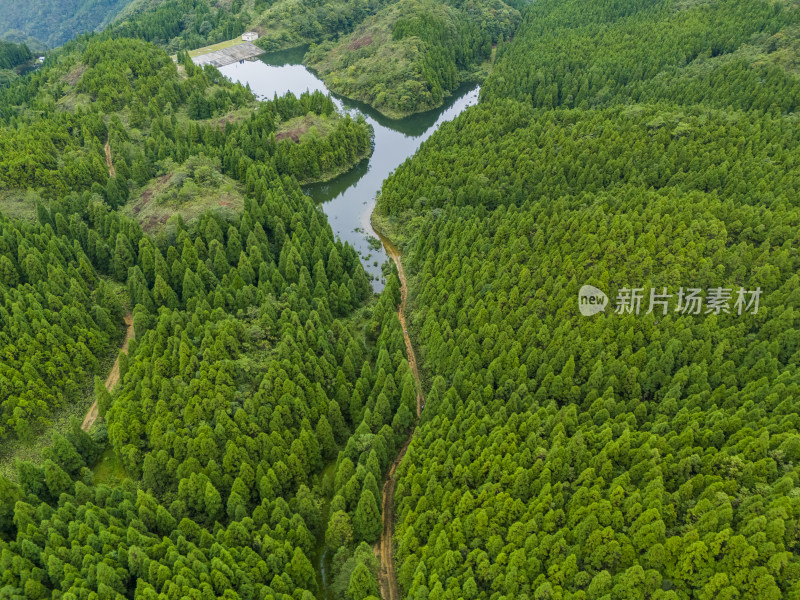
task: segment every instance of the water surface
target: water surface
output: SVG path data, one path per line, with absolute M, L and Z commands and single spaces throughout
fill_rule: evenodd
M 467 84 L 456 90 L 440 108 L 397 120 L 385 117 L 367 105 L 333 94 L 318 77 L 301 63 L 305 49 L 299 48 L 263 55 L 255 59 L 222 67 L 220 71 L 232 80 L 247 85 L 261 99 L 267 100 L 291 92 L 298 96 L 306 91 L 320 91 L 331 95 L 338 109 L 353 116 L 362 115 L 374 130 L 374 147 L 372 155 L 347 172 L 327 182 L 308 185 L 303 190 L 321 205 L 335 234 L 357 250 L 368 273 L 375 278 L 373 286 L 376 291 L 383 290 L 384 282 L 381 265 L 389 258 L 384 249 L 377 241 L 370 224 L 370 217 L 375 205 L 376 196 L 386 178 L 407 158 L 413 155 L 419 147 L 443 122 L 451 120 L 466 108 L 477 103 L 479 88 L 476 84 Z

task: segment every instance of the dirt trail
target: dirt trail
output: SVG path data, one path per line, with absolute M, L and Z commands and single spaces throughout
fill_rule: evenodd
M 129 342 L 134 337 L 133 318 L 132 314 L 128 313 L 125 317 L 126 330 L 126 334 L 119 353 L 127 353 Z M 88 431 L 95 422 L 98 417 L 98 407 L 97 400 L 95 400 L 86 415 L 82 423 L 81 427 L 84 431 Z M 120 358 L 119 354 L 105 382 L 106 389 L 110 392 L 117 383 L 119 379 L 119 366 Z
M 406 441 L 396 457 L 386 477 L 382 492 L 382 504 L 383 526 L 380 538 L 375 547 L 375 551 L 380 561 L 380 589 L 383 600 L 399 600 L 401 596 L 397 580 L 393 558 L 392 540 L 394 519 L 393 511 L 396 482 L 396 470 L 404 456 L 416 430 L 416 425 L 410 433 Z M 407 331 L 406 314 L 406 307 L 408 296 L 408 286 L 401 260 L 399 249 L 372 227 L 383 244 L 388 254 L 397 266 L 400 283 L 401 299 L 398 311 L 398 315 L 402 328 L 407 351 L 408 362 L 415 380 L 417 391 L 417 420 L 424 409 L 424 397 L 415 352 Z
M 115 168 L 113 164 L 110 143 L 110 136 L 105 144 L 104 149 L 106 158 L 106 162 L 109 172 L 109 176 L 114 177 L 116 176 Z

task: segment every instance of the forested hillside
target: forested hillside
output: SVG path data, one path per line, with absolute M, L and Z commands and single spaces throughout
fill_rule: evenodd
M 300 45 L 316 43 L 330 39 L 335 39 L 350 32 L 367 17 L 392 1 L 390 0 L 319 0 L 315 1 L 299 0 L 265 0 L 255 2 L 257 15 L 255 19 L 255 27 L 261 34 L 257 44 L 267 50 L 272 50 L 295 47 Z M 259 13 L 258 7 L 263 7 Z
M 123 310 L 118 299 L 98 277 L 84 249 L 63 234 L 66 221 L 59 221 L 55 228 L 48 222 L 32 225 L 3 219 L 0 264 L 0 291 L 2 295 L 0 346 L 4 359 L 0 368 L 0 442 L 11 435 L 24 438 L 53 412 L 76 400 L 90 382 L 93 373 L 99 373 L 99 363 L 109 352 L 121 335 L 119 325 Z
M 0 476 L 0 598 L 79 599 L 376 600 L 379 596 L 434 600 L 787 600 L 800 597 L 800 203 L 800 6 L 781 0 L 447 1 L 151 0 L 136 2 L 110 28 L 66 42 L 32 73 L 14 73 L 32 58 L 26 46 L 0 43 L 0 455 L 48 435 L 31 460 L 15 460 L 12 478 Z M 480 103 L 440 129 L 383 184 L 373 221 L 402 248 L 403 271 L 385 266 L 386 287 L 376 295 L 355 248 L 337 238 L 323 211 L 300 187 L 349 170 L 373 150 L 373 131 L 365 119 L 336 111 L 334 100 L 318 92 L 261 101 L 211 67 L 195 67 L 185 50 L 233 38 L 255 24 L 266 49 L 313 43 L 308 59 L 334 88 L 396 116 L 437 106 L 465 80 L 483 80 Z M 584 317 L 577 295 L 585 284 L 609 294 L 606 309 Z M 135 334 L 118 358 L 119 381 L 102 383 L 123 339 L 126 318 Z M 94 400 L 101 418 L 82 429 L 80 407 Z M 62 32 L 83 15 L 74 7 L 57 22 Z M 641 309 L 624 302 L 641 289 Z
M 257 172 L 259 192 L 250 195 L 243 214 L 229 225 L 211 215 L 165 242 L 140 235 L 136 254 L 118 245 L 113 261 L 130 260 L 127 283 L 134 310 L 136 338 L 121 366 L 122 387 L 111 397 L 98 390 L 101 414 L 106 414 L 108 436 L 128 475 L 141 480 L 141 489 L 126 483 L 120 486 L 94 485 L 90 467 L 105 442 L 105 425 L 90 435 L 78 430 L 57 442 L 42 466 L 20 463 L 18 485 L 3 480 L 0 553 L 5 591 L 13 598 L 43 598 L 55 590 L 77 596 L 96 590 L 105 597 L 136 590 L 138 597 L 201 597 L 206 594 L 245 598 L 288 594 L 306 597 L 318 589 L 313 566 L 316 538 L 325 532 L 320 503 L 331 490 L 321 488 L 317 474 L 338 455 L 336 482 L 347 484 L 334 501 L 336 520 L 330 535 L 336 555 L 336 573 L 351 597 L 365 598 L 374 586 L 370 552 L 356 551 L 359 542 L 373 542 L 381 525 L 375 484 L 409 422 L 408 374 L 395 310 L 397 282 L 390 283 L 380 302 L 353 314 L 372 291 L 353 249 L 334 241 L 328 224 L 290 178 L 280 178 L 251 163 Z M 64 234 L 80 245 L 80 233 L 102 207 L 90 203 L 85 212 L 72 213 Z M 65 219 L 61 211 L 49 214 L 58 223 Z M 119 222 L 112 212 L 105 227 Z
M 240 0 L 232 2 L 218 2 L 214 0 L 170 0 L 147 3 L 124 15 L 124 19 L 109 28 L 114 35 L 137 37 L 166 48 L 171 52 L 201 47 L 237 37 L 244 32 L 251 17 L 246 4 Z
M 172 50 L 192 49 L 235 38 L 248 29 L 256 29 L 261 35 L 257 43 L 266 50 L 275 50 L 322 42 L 348 33 L 367 17 L 386 4 L 389 0 L 364 0 L 354 1 L 332 0 L 235 0 L 231 2 L 222 0 L 142 0 L 129 5 L 112 28 L 120 35 L 140 37 Z
M 311 2 L 288 0 L 222 3 L 209 0 L 172 0 L 134 5 L 121 21 L 111 28 L 115 35 L 139 37 L 171 50 L 192 49 L 237 37 L 249 27 L 261 34 L 256 43 L 267 51 L 309 45 L 313 47 L 304 62 L 320 74 L 334 92 L 368 103 L 390 117 L 399 117 L 439 106 L 461 83 L 484 79 L 494 46 L 511 37 L 520 20 L 517 1 L 483 0 L 472 2 L 420 0 L 342 2 L 338 0 Z
M 486 74 L 478 68 L 491 57 L 493 45 L 510 38 L 519 20 L 519 12 L 499 0 L 472 2 L 441 2 L 430 0 L 402 0 L 387 6 L 357 27 L 353 33 L 335 42 L 328 42 L 313 48 L 306 58 L 307 64 L 320 73 L 333 91 L 366 102 L 388 116 L 398 117 L 436 107 L 460 84 L 471 79 L 480 79 Z
M 0 88 L 7 86 L 17 77 L 19 71 L 27 65 L 33 57 L 28 47 L 24 43 L 17 44 L 0 40 Z
M 662 599 L 795 598 L 800 592 L 797 531 L 800 524 L 800 433 L 797 408 L 800 338 L 797 186 L 800 182 L 799 81 L 792 55 L 800 14 L 792 4 L 739 0 L 699 3 L 542 1 L 528 7 L 514 41 L 504 46 L 482 91 L 482 103 L 443 128 L 383 186 L 377 220 L 404 244 L 412 294 L 411 336 L 416 339 L 429 390 L 421 426 L 400 469 L 395 508 L 395 562 L 405 598 L 657 598 Z M 680 288 L 730 289 L 730 309 L 678 310 Z M 585 318 L 578 310 L 578 289 L 588 283 L 608 293 L 611 305 L 601 314 Z M 640 314 L 615 311 L 619 289 L 638 287 L 645 293 Z M 738 311 L 734 303 L 738 290 L 762 290 L 758 310 Z M 667 311 L 659 304 L 648 314 L 649 290 L 673 294 Z
M 510 38 L 519 22 L 518 0 L 483 0 L 467 2 L 452 0 L 367 0 L 356 2 L 333 0 L 310 2 L 294 0 L 237 0 L 233 2 L 214 0 L 143 0 L 129 5 L 106 30 L 111 36 L 139 38 L 158 45 L 170 52 L 194 49 L 237 38 L 247 29 L 255 29 L 260 35 L 257 42 L 265 51 L 313 45 L 305 62 L 322 76 L 333 91 L 369 104 L 388 116 L 399 117 L 437 107 L 463 82 L 484 80 L 496 45 Z M 57 38 L 60 44 L 73 36 L 76 32 Z
M 0 38 L 4 38 L 10 34 L 32 37 L 51 47 L 59 46 L 79 34 L 98 29 L 110 22 L 131 0 L 40 0 L 36 2 L 29 2 L 25 0 L 4 0 L 0 5 Z
M 334 130 L 322 140 L 275 142 L 276 123 L 297 115 L 333 113 L 331 101 L 319 94 L 298 99 L 290 97 L 263 104 L 251 118 L 221 129 L 217 123 L 203 121 L 237 106 L 252 106 L 255 102 L 245 89 L 225 83 L 214 69 L 202 71 L 185 62 L 183 77 L 164 52 L 137 40 L 95 40 L 82 49 L 75 45 L 54 65 L 3 91 L 5 126 L 0 137 L 3 160 L 0 164 L 0 192 L 9 198 L 24 190 L 35 190 L 43 203 L 63 199 L 66 194 L 91 192 L 92 196 L 69 200 L 72 210 L 100 199 L 113 209 L 122 205 L 155 174 L 198 155 L 217 159 L 224 175 L 245 193 L 255 190 L 256 176 L 245 160 L 256 160 L 276 176 L 293 172 L 306 180 L 355 162 L 369 150 L 370 138 L 366 125 L 346 118 L 335 119 Z M 103 292 L 102 276 L 125 282 L 135 259 L 142 233 L 133 222 L 117 219 L 112 227 L 94 208 L 90 215 L 95 228 L 80 230 L 81 248 L 73 248 L 74 239 L 63 239 L 66 221 L 44 229 L 41 209 L 38 228 L 9 221 L 4 238 L 2 279 L 6 317 L 3 321 L 5 366 L 0 437 L 23 437 L 81 392 L 119 335 L 122 309 Z M 169 207 L 173 214 L 191 210 L 195 198 L 188 192 Z M 31 328 L 28 313 L 33 310 L 49 329 Z M 107 140 L 115 176 L 105 164 L 103 144 Z M 73 316 L 67 308 L 88 305 L 93 311 Z M 46 347 L 52 352 L 46 362 L 35 359 Z
M 797 110 L 798 41 L 800 35 L 795 6 L 786 2 L 743 2 L 732 0 L 709 2 L 654 2 L 594 3 L 589 7 L 574 1 L 548 0 L 532 4 L 516 40 L 499 53 L 509 52 L 483 90 L 485 97 L 511 97 L 543 108 L 566 107 L 588 108 L 618 103 L 666 101 L 677 104 L 692 104 L 746 110 L 790 112 Z
M 141 597 L 314 598 L 319 590 L 317 562 L 327 547 L 327 573 L 337 598 L 357 600 L 377 593 L 377 563 L 370 546 L 381 532 L 380 479 L 412 425 L 415 393 L 397 317 L 398 279 L 390 274 L 385 290 L 377 299 L 354 248 L 335 239 L 324 215 L 300 189 L 299 180 L 316 180 L 351 166 L 371 150 L 371 131 L 364 121 L 335 113 L 331 99 L 317 93 L 257 103 L 248 90 L 225 81 L 214 68 L 195 68 L 182 52 L 176 65 L 161 48 L 112 33 L 81 38 L 55 53 L 44 67 L 1 90 L 0 205 L 19 194 L 32 195 L 29 221 L 0 219 L 0 338 L 3 357 L 1 438 L 25 438 L 88 387 L 121 336 L 123 311 L 132 309 L 135 338 L 120 359 L 120 384 L 109 393 L 96 377 L 94 393 L 103 420 L 87 433 L 76 424 L 44 449 L 42 462 L 18 462 L 15 481 L 0 478 L 0 585 L 7 598 Z M 186 177 L 197 186 L 223 179 L 243 200 L 239 211 L 206 210 L 184 220 L 179 206 L 173 218 L 150 231 L 121 211 L 145 189 L 174 177 L 185 180 L 177 200 L 190 203 Z M 320 135 L 275 136 L 297 118 L 326 124 Z M 116 470 L 111 476 L 96 468 L 101 456 L 113 456 Z
M 304 179 L 317 179 L 359 161 L 370 149 L 370 134 L 366 123 L 333 115 L 333 102 L 321 94 L 284 98 L 261 104 L 245 118 L 223 126 L 220 118 L 242 107 L 256 108 L 254 98 L 244 87 L 231 85 L 214 67 L 196 68 L 184 54 L 179 69 L 164 51 L 136 39 L 102 39 L 98 37 L 84 46 L 75 42 L 53 67 L 35 73 L 24 83 L 0 92 L 0 123 L 7 123 L 0 138 L 3 160 L 0 164 L 0 190 L 33 189 L 46 198 L 55 198 L 67 192 L 91 189 L 102 196 L 113 209 L 125 203 L 138 186 L 144 185 L 157 173 L 164 174 L 165 164 L 182 164 L 195 154 L 218 159 L 223 173 L 253 189 L 254 176 L 245 172 L 244 157 L 261 162 L 280 174 L 293 174 Z M 295 144 L 292 140 L 275 141 L 275 133 L 280 122 L 305 114 L 326 115 L 332 120 L 332 131 L 322 139 L 312 139 Z M 117 176 L 109 177 L 103 146 L 108 139 Z
M 10 70 L 28 61 L 32 58 L 31 52 L 25 44 L 16 44 L 8 42 L 0 41 L 0 70 Z

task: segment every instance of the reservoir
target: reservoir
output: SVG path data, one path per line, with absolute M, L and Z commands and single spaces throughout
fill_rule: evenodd
M 374 142 L 373 153 L 349 171 L 329 181 L 305 186 L 304 191 L 321 205 L 336 236 L 351 244 L 359 254 L 368 273 L 374 277 L 373 286 L 376 291 L 383 290 L 384 284 L 381 266 L 388 258 L 384 248 L 379 245 L 370 224 L 370 217 L 383 182 L 403 161 L 414 154 L 419 147 L 442 123 L 453 119 L 466 108 L 477 103 L 479 88 L 477 84 L 467 84 L 456 90 L 440 108 L 396 120 L 385 117 L 367 105 L 332 94 L 321 80 L 301 63 L 306 48 L 264 54 L 258 58 L 221 67 L 220 71 L 232 80 L 248 86 L 259 99 L 266 100 L 291 92 L 298 96 L 304 92 L 320 91 L 331 96 L 338 109 L 355 117 L 361 114 L 374 129 Z

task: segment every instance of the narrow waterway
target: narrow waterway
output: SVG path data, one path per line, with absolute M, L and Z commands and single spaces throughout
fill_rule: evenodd
M 405 159 L 414 154 L 419 147 L 443 122 L 451 120 L 466 108 L 477 103 L 479 87 L 473 83 L 461 87 L 438 109 L 397 120 L 389 119 L 366 105 L 332 94 L 321 80 L 301 63 L 305 49 L 297 49 L 267 54 L 255 59 L 222 67 L 220 71 L 229 78 L 247 85 L 260 99 L 270 99 L 291 92 L 298 96 L 306 91 L 321 91 L 332 96 L 338 109 L 354 116 L 362 115 L 374 129 L 374 147 L 372 155 L 350 171 L 330 181 L 306 186 L 305 192 L 321 205 L 336 235 L 353 246 L 361 257 L 367 272 L 375 278 L 373 284 L 376 291 L 383 290 L 384 282 L 381 266 L 389 257 L 372 230 L 370 217 L 375 205 L 376 196 L 385 180 Z

